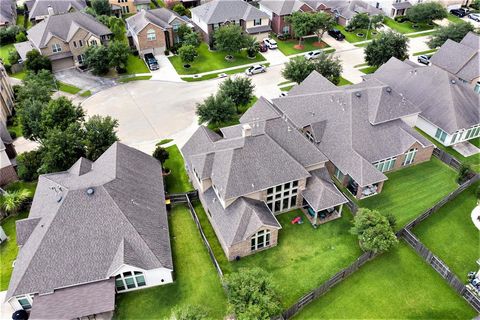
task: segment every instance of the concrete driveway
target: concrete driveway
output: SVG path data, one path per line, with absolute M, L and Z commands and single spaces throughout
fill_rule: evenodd
M 111 79 L 103 77 L 98 77 L 93 75 L 89 72 L 82 72 L 74 68 L 70 68 L 72 69 L 68 69 L 55 72 L 54 74 L 57 80 L 73 85 L 84 90 L 89 90 L 94 93 L 101 91 L 116 85 L 115 81 Z

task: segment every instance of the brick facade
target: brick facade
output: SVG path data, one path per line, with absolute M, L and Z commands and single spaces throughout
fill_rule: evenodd
M 173 41 L 173 37 L 172 30 L 165 31 L 157 26 L 151 23 L 149 23 L 146 27 L 137 34 L 137 42 L 138 40 L 137 51 L 142 52 L 147 51 L 153 49 L 163 51 L 168 48 L 170 48 Z M 147 36 L 149 30 L 155 30 L 156 40 L 148 40 Z M 167 44 L 167 36 L 171 37 L 170 38 Z
M 0 186 L 3 186 L 8 184 L 14 181 L 18 180 L 18 177 L 13 165 L 11 165 L 0 169 Z

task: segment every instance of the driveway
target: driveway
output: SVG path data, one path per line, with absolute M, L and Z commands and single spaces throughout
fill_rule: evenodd
M 183 81 L 179 75 L 177 73 L 175 69 L 168 58 L 164 55 L 157 55 L 156 58 L 158 62 L 159 66 L 159 70 L 153 71 L 151 72 L 152 76 L 152 80 L 157 80 L 168 81 L 179 82 Z
M 289 58 L 283 54 L 280 50 L 276 49 L 272 50 L 268 50 L 265 52 L 261 53 L 264 58 L 269 62 L 271 66 L 280 65 L 285 63 L 288 62 Z
M 89 90 L 93 93 L 101 91 L 116 85 L 116 82 L 113 80 L 108 78 L 100 77 L 95 76 L 88 72 L 82 72 L 74 68 L 63 70 L 54 73 L 55 77 L 60 81 L 73 85 L 84 90 Z

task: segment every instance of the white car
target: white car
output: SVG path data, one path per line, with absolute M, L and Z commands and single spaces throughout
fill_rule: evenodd
M 268 48 L 269 49 L 276 49 L 278 48 L 277 43 L 275 40 L 269 38 L 265 38 L 263 41 L 264 43 Z
M 251 76 L 257 74 L 266 72 L 266 70 L 265 66 L 261 65 L 255 65 L 246 69 L 245 72 L 246 75 Z
M 480 22 L 480 13 L 470 13 L 468 16 L 468 18 L 475 21 Z
M 319 58 L 322 53 L 320 50 L 313 50 L 315 51 L 311 51 L 305 54 L 304 56 L 306 60 L 316 59 Z

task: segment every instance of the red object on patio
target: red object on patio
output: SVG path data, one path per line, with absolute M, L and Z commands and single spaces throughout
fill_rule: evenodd
M 301 217 L 299 216 L 298 216 L 291 221 L 292 224 L 296 224 L 301 221 Z

